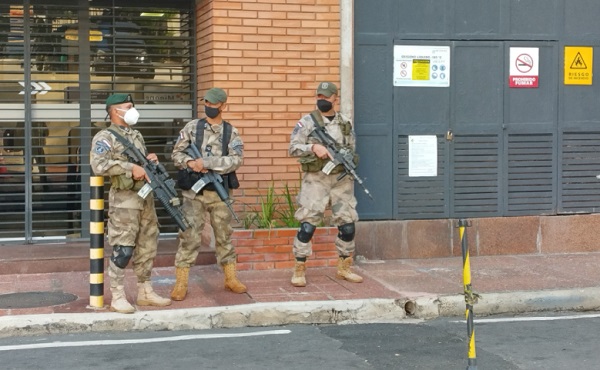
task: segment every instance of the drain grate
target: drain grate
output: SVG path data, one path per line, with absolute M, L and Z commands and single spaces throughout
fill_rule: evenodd
M 13 293 L 0 295 L 0 309 L 30 308 L 52 306 L 64 304 L 76 300 L 77 296 L 72 294 L 61 292 L 23 292 L 21 293 Z

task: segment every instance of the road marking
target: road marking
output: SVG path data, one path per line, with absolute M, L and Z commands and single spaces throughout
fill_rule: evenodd
M 575 315 L 565 316 L 543 317 L 522 317 L 508 318 L 486 319 L 474 319 L 475 324 L 480 323 L 491 323 L 514 322 L 541 321 L 548 321 L 569 320 L 578 319 L 595 318 L 599 318 L 600 314 L 591 314 L 587 315 Z M 453 323 L 465 323 L 465 320 L 457 320 Z
M 153 338 L 141 339 L 115 340 L 102 340 L 78 342 L 59 342 L 41 343 L 5 346 L 0 346 L 0 351 L 5 351 L 31 349 L 70 347 L 79 347 L 105 345 L 133 344 L 152 343 L 205 339 L 233 338 L 244 337 L 287 334 L 291 333 L 291 330 L 273 330 L 269 331 L 263 331 L 247 333 L 223 334 L 208 334 L 188 335 L 172 337 Z

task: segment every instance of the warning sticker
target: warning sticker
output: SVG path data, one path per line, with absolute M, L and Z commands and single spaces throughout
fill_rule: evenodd
M 512 88 L 537 88 L 539 81 L 539 48 L 529 48 L 511 47 L 509 56 L 510 60 L 509 79 L 509 86 Z
M 403 45 L 394 45 L 393 80 L 393 86 L 419 87 L 448 87 L 450 83 L 450 46 Z
M 429 73 L 430 69 L 430 60 L 418 59 L 414 59 L 412 69 L 412 80 L 430 80 L 430 75 Z
M 565 46 L 564 55 L 564 85 L 592 85 L 593 69 L 593 47 L 586 47 L 576 46 L 578 47 Z

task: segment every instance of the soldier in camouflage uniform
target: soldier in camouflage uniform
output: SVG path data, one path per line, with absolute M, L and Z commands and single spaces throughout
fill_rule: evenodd
M 304 173 L 298 198 L 299 207 L 294 216 L 301 224 L 293 244 L 293 251 L 296 261 L 291 282 L 296 287 L 306 287 L 305 271 L 307 258 L 312 254 L 311 239 L 318 225 L 322 223 L 326 206 L 331 203 L 333 225 L 337 226 L 339 231 L 335 243 L 339 255 L 336 277 L 352 282 L 359 283 L 364 279 L 351 271 L 354 249 L 355 223 L 358 219 L 356 208 L 357 201 L 354 196 L 354 181 L 349 175 L 338 181 L 339 173 L 343 170 L 339 164 L 329 175 L 321 171 L 331 157 L 327 149 L 311 134 L 315 128 L 315 122 L 310 114 L 302 117 L 292 132 L 289 150 L 291 156 L 298 157 Z M 319 125 L 334 139 L 339 146 L 355 151 L 355 135 L 351 122 L 333 108 L 339 94 L 335 83 L 323 82 L 318 85 L 316 93 L 318 109 L 313 112 Z
M 236 254 L 231 241 L 233 230 L 231 226 L 231 215 L 226 205 L 220 198 L 215 190 L 203 189 L 197 194 L 192 190 L 182 190 L 183 204 L 182 209 L 191 227 L 184 232 L 179 231 L 179 244 L 175 262 L 176 270 L 176 282 L 171 294 L 172 299 L 178 301 L 185 299 L 187 292 L 189 272 L 190 267 L 194 265 L 201 245 L 201 236 L 205 223 L 205 215 L 208 213 L 215 237 L 217 264 L 222 265 L 225 275 L 224 287 L 236 293 L 244 293 L 248 290 L 238 279 L 236 275 Z M 211 170 L 221 175 L 235 171 L 241 166 L 243 159 L 243 143 L 236 128 L 231 126 L 231 135 L 229 143 L 223 143 L 224 122 L 222 118 L 222 113 L 226 106 L 227 96 L 224 90 L 217 88 L 212 88 L 206 92 L 204 99 L 206 119 L 189 121 L 180 132 L 178 140 L 173 149 L 172 158 L 176 166 L 183 169 L 188 168 L 199 174 Z M 196 134 L 197 128 L 204 130 L 202 144 L 197 146 L 203 158 L 195 159 L 186 151 L 191 144 L 196 142 Z M 228 154 L 223 156 L 223 145 L 228 145 Z
M 108 269 L 112 298 L 110 310 L 122 313 L 132 313 L 136 310 L 127 300 L 124 290 L 125 269 L 131 259 L 138 283 L 137 306 L 166 306 L 171 304 L 171 300 L 159 296 L 153 291 L 150 280 L 153 263 L 157 250 L 159 230 L 157 217 L 154 205 L 154 197 L 150 195 L 143 199 L 136 192 L 149 180 L 143 167 L 130 161 L 125 153 L 125 147 L 110 131 L 115 131 L 132 143 L 143 153 L 148 153 L 142 135 L 131 127 L 136 124 L 139 115 L 129 94 L 112 94 L 106 101 L 106 109 L 111 121 L 111 125 L 94 136 L 91 147 L 90 160 L 92 169 L 95 174 L 110 177 L 111 185 L 109 193 L 108 232 L 108 241 L 113 247 Z M 159 161 L 155 153 L 147 154 L 148 160 Z

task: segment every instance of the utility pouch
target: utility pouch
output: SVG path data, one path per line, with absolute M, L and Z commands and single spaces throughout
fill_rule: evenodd
M 352 126 L 350 122 L 345 121 L 345 122 L 340 123 L 340 128 L 343 135 L 346 136 L 350 135 L 352 131 Z
M 324 159 L 319 158 L 314 154 L 308 154 L 310 155 L 303 156 L 298 159 L 298 161 L 301 165 L 302 171 L 307 172 L 318 172 L 324 167 L 325 163 Z
M 194 184 L 199 180 L 199 175 L 196 173 L 187 169 L 182 169 L 178 170 L 177 177 L 177 183 L 179 188 L 183 190 L 187 190 L 191 189 Z
M 124 174 L 115 176 L 111 176 L 111 187 L 120 190 L 129 190 L 138 191 L 144 186 L 145 182 L 141 180 L 133 180 L 132 178 L 128 177 Z
M 132 178 L 128 178 L 127 176 L 123 174 L 124 175 L 111 176 L 111 187 L 118 190 L 129 190 L 133 188 L 133 180 Z
M 228 187 L 230 189 L 238 189 L 240 186 L 239 181 L 235 172 L 234 170 L 233 172 L 226 174 Z

